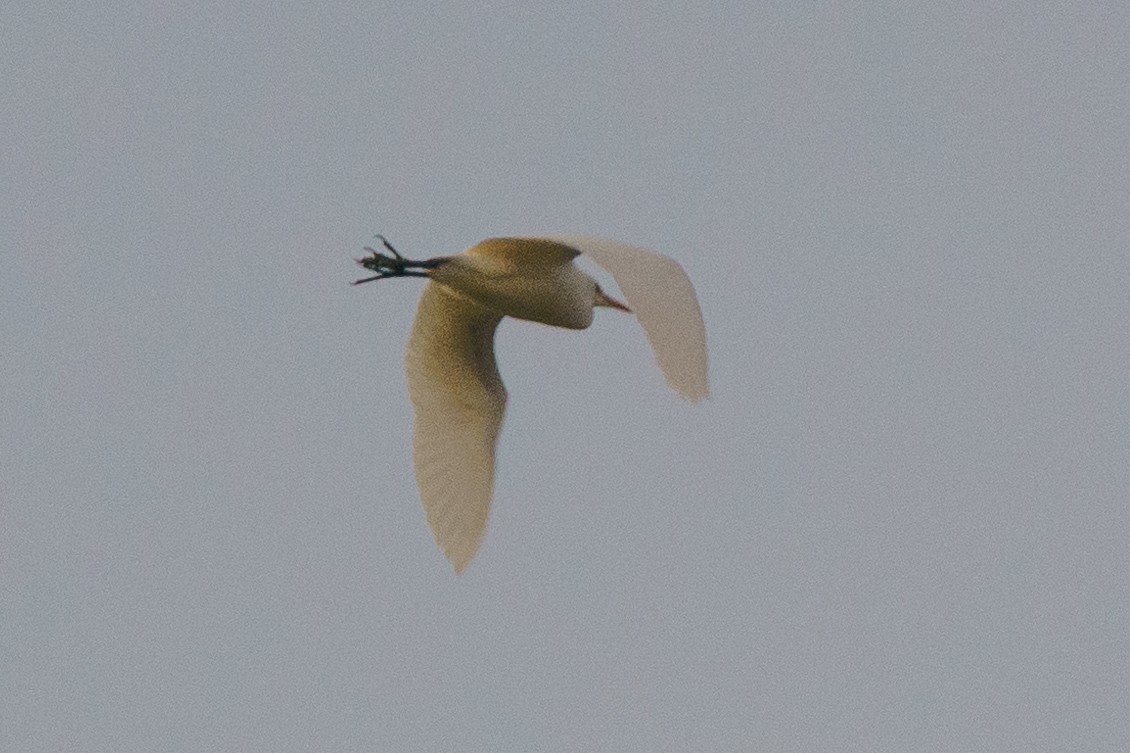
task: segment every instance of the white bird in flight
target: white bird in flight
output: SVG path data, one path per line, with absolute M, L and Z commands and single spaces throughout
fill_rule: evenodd
M 497 326 L 504 315 L 571 329 L 585 329 L 592 323 L 594 307 L 607 307 L 636 314 L 669 386 L 692 403 L 709 396 L 704 322 L 692 284 L 680 265 L 670 258 L 628 244 L 579 236 L 490 238 L 474 245 L 461 254 L 414 261 L 402 257 L 383 236 L 376 236 L 391 256 L 366 247 L 369 255 L 356 261 L 375 274 L 352 284 L 394 277 L 429 277 L 419 303 L 406 354 L 407 387 L 416 414 L 413 444 L 416 477 L 427 519 L 437 542 L 459 574 L 475 555 L 484 536 L 493 488 L 495 450 L 507 396 L 496 365 L 493 340 Z M 612 274 L 629 305 L 615 300 L 572 262 L 581 253 Z

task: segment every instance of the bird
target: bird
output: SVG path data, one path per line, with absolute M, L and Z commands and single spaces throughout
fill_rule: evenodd
M 354 261 L 375 274 L 352 282 L 353 286 L 398 276 L 427 278 L 407 343 L 405 365 L 408 393 L 414 409 L 413 456 L 416 479 L 428 523 L 436 541 L 458 576 L 477 553 L 485 534 L 494 484 L 495 452 L 507 398 L 494 355 L 494 335 L 500 320 L 506 316 L 579 331 L 590 327 L 597 307 L 636 315 L 669 387 L 685 399 L 695 403 L 709 396 L 705 326 L 695 291 L 683 268 L 673 259 L 638 246 L 587 236 L 492 237 L 477 243 L 460 254 L 415 261 L 403 257 L 384 236 L 377 235 L 384 252 L 365 246 L 368 255 Z M 582 254 L 611 274 L 627 302 L 616 300 L 573 262 Z

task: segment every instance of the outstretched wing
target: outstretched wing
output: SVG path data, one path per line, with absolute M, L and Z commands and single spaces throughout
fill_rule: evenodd
M 687 399 L 696 402 L 709 395 L 708 368 L 704 322 L 693 286 L 681 266 L 672 259 L 637 246 L 611 241 L 581 236 L 550 236 L 545 239 L 562 243 L 578 250 L 612 275 L 645 332 L 657 361 L 669 385 Z
M 493 486 L 496 442 L 502 422 L 507 393 L 499 376 L 494 355 L 493 336 L 501 316 L 464 299 L 436 282 L 429 282 L 422 294 L 407 347 L 406 366 L 408 390 L 415 410 L 414 457 L 416 476 L 427 519 L 437 542 L 458 574 L 474 556 L 485 532 Z

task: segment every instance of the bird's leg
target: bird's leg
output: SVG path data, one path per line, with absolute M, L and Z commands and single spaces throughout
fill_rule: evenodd
M 383 246 L 392 253 L 395 258 L 400 259 L 404 259 L 399 253 L 383 235 L 379 234 L 375 236 L 378 240 L 380 240 Z
M 428 277 L 426 270 L 439 266 L 442 261 L 442 257 L 423 261 L 415 261 L 404 258 L 381 234 L 375 237 L 381 241 L 382 246 L 390 252 L 392 256 L 380 252 L 371 247 L 363 247 L 370 255 L 354 260 L 361 266 L 378 274 L 353 281 L 353 285 L 394 277 Z

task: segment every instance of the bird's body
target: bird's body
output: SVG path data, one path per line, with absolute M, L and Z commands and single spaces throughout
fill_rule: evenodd
M 585 329 L 592 323 L 594 306 L 631 310 L 602 291 L 599 285 L 572 262 L 583 252 L 614 275 L 642 325 L 670 385 L 693 402 L 708 394 L 704 327 L 693 288 L 677 262 L 634 246 L 587 238 L 494 238 L 480 242 L 462 254 L 417 262 L 404 259 L 382 238 L 392 257 L 373 251 L 358 263 L 377 273 L 357 283 L 399 276 L 428 277 L 407 346 L 406 371 L 409 393 L 415 411 L 414 460 L 421 496 L 433 535 L 459 573 L 476 553 L 484 533 L 493 489 L 494 453 L 507 397 L 494 357 L 493 338 L 498 324 L 504 315 L 571 329 Z
M 570 329 L 584 329 L 591 325 L 598 285 L 572 262 L 579 253 L 570 247 L 548 240 L 532 239 L 496 238 L 484 241 L 472 247 L 464 254 L 450 257 L 432 272 L 430 279 L 489 309 L 507 316 Z

